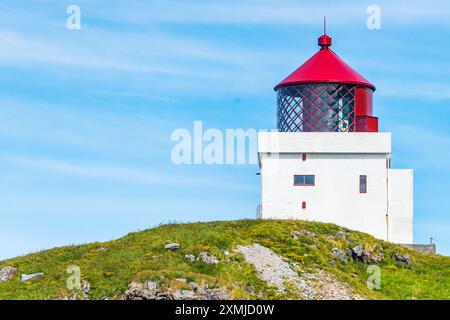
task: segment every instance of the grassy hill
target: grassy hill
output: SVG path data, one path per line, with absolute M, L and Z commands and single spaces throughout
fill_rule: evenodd
M 364 299 L 450 299 L 450 258 L 437 255 L 426 255 L 392 244 L 377 240 L 367 234 L 351 231 L 335 225 L 300 221 L 244 221 L 179 224 L 171 224 L 140 232 L 133 233 L 114 241 L 56 248 L 0 262 L 0 269 L 6 266 L 16 267 L 19 272 L 10 280 L 0 284 L 0 299 L 60 299 L 74 294 L 66 287 L 67 269 L 70 265 L 80 266 L 82 279 L 90 284 L 89 299 L 121 299 L 131 282 L 141 283 L 147 280 L 157 281 L 171 290 L 175 287 L 182 288 L 190 282 L 226 290 L 232 299 L 279 299 L 300 298 L 291 289 L 281 292 L 259 277 L 254 265 L 246 261 L 243 255 L 235 250 L 237 246 L 258 244 L 273 251 L 291 266 L 300 275 L 322 271 L 348 287 L 351 292 Z M 367 271 L 368 264 L 348 256 L 347 260 L 338 258 L 332 249 L 342 252 L 361 244 L 365 250 L 381 252 L 384 258 L 379 264 L 381 271 L 381 289 L 371 291 L 365 283 L 370 275 Z M 208 263 L 186 260 L 186 255 L 198 256 L 203 250 L 218 259 L 219 263 Z M 20 274 L 30 274 L 44 271 L 44 277 L 21 283 Z M 413 265 L 402 263 L 393 258 L 393 254 L 410 256 Z M 177 250 L 166 250 L 165 245 L 173 242 L 180 244 L 181 248 Z M 338 231 L 348 232 L 344 238 L 335 237 Z M 290 234 L 294 231 L 299 231 L 295 237 Z

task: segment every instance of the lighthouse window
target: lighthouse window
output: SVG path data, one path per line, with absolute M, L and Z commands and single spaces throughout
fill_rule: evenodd
M 367 176 L 365 175 L 360 175 L 360 177 L 359 181 L 360 181 L 359 185 L 359 189 L 360 193 L 367 193 Z
M 287 86 L 277 90 L 278 105 L 277 108 L 277 125 L 280 132 L 355 132 L 355 85 L 348 85 L 327 83 L 317 84 L 306 84 Z
M 315 184 L 315 176 L 313 175 L 294 175 L 294 186 L 314 186 Z

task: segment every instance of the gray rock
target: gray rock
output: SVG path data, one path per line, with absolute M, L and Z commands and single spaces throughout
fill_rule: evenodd
M 342 231 L 338 231 L 335 235 L 335 238 L 338 239 L 344 239 L 345 241 L 347 234 L 347 233 Z
M 195 291 L 196 297 L 197 299 L 206 300 L 227 300 L 230 298 L 229 294 L 226 290 L 218 288 L 208 288 L 208 284 L 203 287 L 199 287 L 197 286 L 194 291 Z
M 370 263 L 370 264 L 374 263 L 377 264 L 383 261 L 384 257 L 383 253 L 379 252 L 371 251 L 365 251 L 363 245 L 359 245 L 351 249 L 351 255 L 353 259 L 357 260 L 366 264 Z
M 399 255 L 395 253 L 392 256 L 396 261 L 410 266 L 413 265 L 411 258 L 407 254 L 403 255 Z
M 206 264 L 215 264 L 219 263 L 219 261 L 215 256 L 211 255 L 209 257 L 208 252 L 202 251 L 204 252 L 200 252 L 197 258 L 197 261 L 200 261 Z
M 353 255 L 357 258 L 361 258 L 364 252 L 363 246 L 361 245 L 359 245 L 353 248 L 352 249 Z
M 145 289 L 153 292 L 156 293 L 157 287 L 158 287 L 158 283 L 153 281 L 147 281 L 146 283 L 145 281 L 144 287 Z
M 312 244 L 311 245 L 307 245 L 312 249 L 318 249 L 317 246 L 318 245 Z
M 173 296 L 175 300 L 193 300 L 197 298 L 195 292 L 194 292 L 190 290 L 179 290 L 181 291 L 176 291 Z
M 144 283 L 131 283 L 124 295 L 125 300 L 200 300 L 220 300 L 229 299 L 230 297 L 227 291 L 220 288 L 209 288 L 207 284 L 200 286 L 192 282 L 188 284 L 192 290 L 183 289 L 174 291 L 169 288 L 160 288 L 157 282 L 148 281 Z
M 165 249 L 170 250 L 176 250 L 180 249 L 181 245 L 180 247 L 180 244 L 176 243 L 170 243 L 165 245 Z
M 89 294 L 91 288 L 89 282 L 85 281 L 82 281 L 81 288 L 82 293 L 85 295 Z
M 294 240 L 298 240 L 299 237 L 305 235 L 309 237 L 315 238 L 315 233 L 303 229 L 299 231 L 295 231 L 295 230 L 291 232 L 291 236 Z
M 40 278 L 44 276 L 44 273 L 40 272 L 42 273 L 28 274 L 22 274 L 21 277 L 21 281 L 23 282 L 35 280 Z
M 195 261 L 195 256 L 191 254 L 186 254 L 185 256 L 185 260 L 190 262 Z
M 165 291 L 163 292 L 158 292 L 156 295 L 156 299 L 154 300 L 174 300 L 174 296 L 171 292 Z
M 315 233 L 311 232 L 307 230 L 301 230 L 301 233 L 313 238 L 316 236 Z
M 187 279 L 183 278 L 175 278 L 176 281 L 179 282 L 183 283 L 187 283 Z
M 195 293 L 200 297 L 206 297 L 207 293 L 207 289 L 204 287 L 198 287 L 195 289 Z
M 347 261 L 347 257 L 346 253 L 342 251 L 337 248 L 332 248 L 332 254 L 336 257 L 343 261 Z
M 142 294 L 144 289 L 144 288 L 143 284 L 139 283 L 131 283 L 128 287 L 127 291 L 125 292 L 124 297 L 127 300 L 143 300 Z
M 191 289 L 195 291 L 196 290 L 199 288 L 199 285 L 194 282 L 190 282 L 189 285 Z
M 148 281 L 143 284 L 141 283 L 131 283 L 125 293 L 125 299 L 128 300 L 156 300 L 158 295 L 157 284 L 156 282 Z
M 0 270 L 0 283 L 5 282 L 11 280 L 13 276 L 17 273 L 17 269 L 11 266 L 7 266 L 1 269 Z
M 294 240 L 298 240 L 298 236 L 301 236 L 301 233 L 298 231 L 293 231 L 291 232 L 291 236 Z
M 374 263 L 378 264 L 382 262 L 384 259 L 384 254 L 381 252 L 370 252 L 368 255 L 368 263 Z
M 206 300 L 227 300 L 230 298 L 229 294 L 225 290 L 217 288 L 218 289 L 207 289 L 205 290 L 206 292 L 204 296 L 202 297 Z

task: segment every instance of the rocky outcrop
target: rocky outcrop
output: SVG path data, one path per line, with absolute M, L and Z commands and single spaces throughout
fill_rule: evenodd
M 186 254 L 185 256 L 185 260 L 190 262 L 195 261 L 195 256 L 191 254 Z
M 342 231 L 338 231 L 335 235 L 334 238 L 337 239 L 343 239 L 345 240 L 347 236 L 347 233 Z
M 168 243 L 170 244 L 166 244 L 165 247 L 166 250 L 177 250 L 181 248 L 180 244 L 176 243 Z
M 398 262 L 402 264 L 410 266 L 414 264 L 413 263 L 409 255 L 405 254 L 406 255 L 400 255 L 396 253 L 395 252 L 392 256 L 392 258 L 396 260 Z
M 230 298 L 228 292 L 223 289 L 219 288 L 207 289 L 209 288 L 200 288 L 195 291 L 195 293 L 203 300 L 226 300 Z
M 61 297 L 60 296 L 60 300 L 89 300 L 89 295 L 91 288 L 90 283 L 87 281 L 83 280 L 80 288 L 72 291 L 70 295 Z
M 340 250 L 337 248 L 332 248 L 332 254 L 336 257 L 342 261 L 346 261 L 348 260 L 347 255 L 344 251 Z
M 0 283 L 5 282 L 11 280 L 18 270 L 15 268 L 11 266 L 7 266 L 1 269 L 0 270 Z
M 331 274 L 323 270 L 318 270 L 315 280 L 316 299 L 323 300 L 363 300 L 364 298 L 357 294 L 353 293 L 348 284 L 340 281 L 335 277 Z
M 85 298 L 87 298 L 89 293 L 91 289 L 90 283 L 86 281 L 82 281 L 81 286 L 81 291 L 83 294 Z
M 157 282 L 148 281 L 144 283 L 131 283 L 128 288 L 128 289 L 125 293 L 125 299 L 128 300 L 173 300 L 173 296 L 165 293 L 161 294 L 163 292 L 157 291 Z
M 197 296 L 195 292 L 191 290 L 178 290 L 180 291 L 176 291 L 173 295 L 174 300 L 196 300 L 197 298 Z
M 376 250 L 364 250 L 364 248 L 361 244 L 349 250 L 353 259 L 361 262 L 367 264 L 377 264 L 381 263 L 384 259 L 384 257 L 383 253 L 378 251 Z M 383 249 L 379 249 L 380 251 Z
M 300 237 L 305 235 L 309 237 L 314 238 L 316 236 L 315 233 L 311 232 L 307 230 L 301 229 L 303 230 L 297 231 L 295 230 L 291 232 L 291 236 L 294 240 L 298 240 L 299 238 Z
M 212 255 L 208 255 L 208 252 L 204 251 L 202 252 L 200 252 L 198 258 L 197 256 L 197 261 L 198 261 L 202 262 L 206 264 L 215 264 L 219 263 L 219 261 L 216 257 Z
M 226 300 L 230 298 L 229 292 L 221 288 L 209 288 L 209 285 L 200 286 L 193 282 L 189 283 L 189 289 L 173 289 L 160 286 L 158 282 L 150 281 L 143 283 L 133 283 L 129 285 L 128 289 L 125 293 L 124 298 L 127 300 Z

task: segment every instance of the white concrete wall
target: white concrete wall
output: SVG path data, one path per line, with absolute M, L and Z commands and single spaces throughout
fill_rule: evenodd
M 413 243 L 413 170 L 408 170 L 390 169 L 388 172 L 388 198 L 389 204 L 388 208 L 389 216 L 388 223 L 389 237 L 389 241 L 396 243 L 411 244 Z
M 391 156 L 391 135 L 387 133 L 290 133 L 266 132 L 258 134 L 258 151 L 261 175 L 261 204 L 260 217 L 278 219 L 298 219 L 334 223 L 351 229 L 369 233 L 377 238 L 397 243 L 413 243 L 413 170 L 391 170 L 388 163 Z M 293 177 L 297 175 L 315 175 L 315 186 L 294 186 Z M 359 193 L 359 175 L 367 175 L 367 193 Z M 302 153 L 307 155 L 306 161 L 302 161 Z M 302 201 L 306 202 L 306 209 L 302 208 Z
M 276 157 L 260 152 L 262 195 L 262 218 L 284 219 L 289 218 L 334 223 L 352 229 L 369 233 L 378 238 L 387 240 L 387 226 L 386 222 L 387 206 L 387 169 L 386 162 L 387 154 L 307 154 L 307 160 L 302 162 L 302 153 L 283 153 Z M 315 174 L 315 186 L 294 186 L 293 179 L 294 174 Z M 367 175 L 367 194 L 359 193 L 359 175 Z M 306 202 L 306 209 L 302 209 L 302 201 Z

